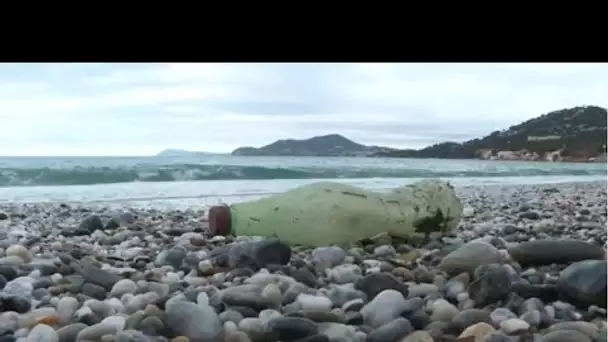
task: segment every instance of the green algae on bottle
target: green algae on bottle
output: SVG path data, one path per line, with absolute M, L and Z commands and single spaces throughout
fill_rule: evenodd
M 335 245 L 347 246 L 352 243 L 384 233 L 405 238 L 442 234 L 455 229 L 462 215 L 462 205 L 450 184 L 440 180 L 424 180 L 383 193 L 366 190 L 350 185 L 332 182 L 319 182 L 303 186 L 275 195 L 249 202 L 211 207 L 208 214 L 210 231 L 215 235 L 237 235 L 275 237 L 292 244 L 314 247 L 318 246 Z

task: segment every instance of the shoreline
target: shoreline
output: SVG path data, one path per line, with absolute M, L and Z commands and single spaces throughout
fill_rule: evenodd
M 219 203 L 232 203 L 251 200 L 283 192 L 298 186 L 320 181 L 331 181 L 350 184 L 374 191 L 385 191 L 426 178 L 342 178 L 340 179 L 287 179 L 265 180 L 183 181 L 143 183 L 139 182 L 87 185 L 10 187 L 0 188 L 0 205 L 11 203 L 28 204 L 47 203 L 98 206 L 108 205 L 117 208 L 123 206 L 184 209 L 193 206 L 207 207 Z M 554 184 L 575 184 L 593 182 L 606 182 L 606 176 L 593 175 L 595 176 L 550 176 L 486 177 L 438 177 L 458 187 L 483 186 L 497 187 L 528 186 Z
M 40 340 L 39 336 L 62 341 L 72 340 L 170 342 L 222 342 L 293 341 L 303 338 L 316 341 L 390 341 L 416 335 L 418 341 L 451 341 L 469 336 L 502 340 L 535 341 L 564 333 L 581 342 L 598 342 L 606 333 L 606 181 L 531 185 L 474 185 L 455 188 L 465 208 L 458 228 L 448 236 L 422 244 L 379 238 L 349 249 L 334 247 L 304 248 L 277 241 L 255 239 L 251 237 L 211 237 L 207 231 L 204 208 L 173 210 L 55 204 L 0 204 L 0 327 L 6 340 Z

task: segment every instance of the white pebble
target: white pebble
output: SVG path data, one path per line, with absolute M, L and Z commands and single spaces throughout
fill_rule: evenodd
M 469 294 L 466 292 L 462 292 L 457 295 L 457 301 L 460 303 L 462 303 L 468 300 L 469 300 Z
M 367 274 L 380 273 L 381 271 L 380 267 L 373 267 L 368 269 L 367 269 L 365 273 Z
M 311 312 L 328 312 L 331 310 L 332 304 L 331 300 L 328 298 L 323 296 L 319 296 L 304 294 L 299 294 L 296 299 L 296 303 L 300 306 L 301 310 Z
M 127 293 L 133 293 L 137 290 L 137 286 L 134 281 L 133 281 L 129 279 L 122 279 L 115 283 L 110 292 L 110 296 L 115 297 L 120 297 Z
M 101 323 L 105 325 L 114 327 L 117 332 L 119 332 L 123 330 L 126 324 L 126 318 L 122 316 L 109 316 L 102 320 Z
M 165 282 L 168 283 L 175 283 L 180 282 L 181 279 L 180 278 L 178 274 L 173 272 L 168 272 L 166 276 L 165 277 Z
M 511 334 L 528 330 L 531 326 L 526 322 L 518 318 L 512 318 L 504 321 L 500 323 L 500 326 L 501 330 L 507 334 Z
M 200 292 L 197 296 L 197 304 L 201 306 L 208 306 L 209 304 L 209 298 L 206 292 Z
M 261 294 L 262 298 L 269 302 L 269 303 L 273 308 L 277 308 L 280 307 L 282 300 L 282 296 L 281 292 L 279 288 L 276 284 L 268 284 L 263 289 Z
M 59 273 L 56 273 L 52 275 L 51 274 L 50 278 L 53 284 L 58 284 L 59 282 L 63 277 L 64 276 Z
M 198 268 L 200 272 L 204 274 L 208 274 L 212 272 L 214 268 L 213 262 L 210 260 L 203 260 L 199 262 Z
M 6 250 L 6 256 L 16 256 L 20 258 L 25 262 L 28 263 L 32 260 L 32 256 L 28 250 L 28 249 L 23 246 L 14 244 L 14 245 L 9 246 Z
M 283 315 L 282 314 L 275 310 L 269 309 L 265 309 L 260 312 L 258 316 L 261 322 L 266 326 L 270 320 L 277 317 L 281 317 Z M 244 320 L 240 322 L 242 323 Z
M 228 334 L 239 331 L 237 326 L 234 322 L 230 321 L 226 321 L 223 326 L 225 333 Z
M 454 305 L 443 299 L 439 299 L 434 301 L 432 305 L 432 309 L 431 320 L 434 321 L 441 321 L 450 322 L 459 312 L 458 308 L 454 306 Z
M 124 310 L 124 306 L 122 302 L 117 298 L 110 298 L 104 301 L 104 303 L 105 303 L 111 307 L 116 312 L 121 312 Z
M 76 298 L 68 296 L 65 296 L 60 299 L 57 305 L 58 324 L 63 325 L 67 325 L 77 310 L 80 304 Z

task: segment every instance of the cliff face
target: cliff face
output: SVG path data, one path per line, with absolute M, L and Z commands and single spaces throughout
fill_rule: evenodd
M 399 150 L 378 154 L 383 156 L 394 157 L 439 158 L 476 158 L 492 160 L 533 160 L 556 161 L 606 161 L 607 128 L 608 114 L 605 108 L 594 106 L 583 106 L 551 112 L 501 131 L 496 131 L 483 138 L 470 140 L 463 143 L 448 142 L 438 144 L 419 150 Z

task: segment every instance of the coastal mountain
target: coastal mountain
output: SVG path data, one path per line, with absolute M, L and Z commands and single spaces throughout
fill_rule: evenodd
M 239 147 L 230 154 L 241 156 L 371 156 L 380 153 L 386 153 L 394 150 L 386 147 L 370 146 L 362 145 L 337 134 L 328 134 L 330 135 L 317 136 L 307 139 L 301 140 L 291 139 L 279 140 L 259 148 L 251 147 Z
M 470 158 L 516 160 L 585 161 L 598 159 L 604 161 L 606 157 L 607 131 L 608 114 L 606 108 L 595 106 L 581 106 L 572 108 L 557 110 L 500 131 L 496 131 L 484 137 L 463 142 L 445 142 L 437 144 L 418 150 L 395 150 L 378 153 L 374 156 L 392 157 L 470 159 Z
M 557 110 L 500 131 L 496 131 L 484 137 L 461 142 L 443 142 L 420 149 L 397 149 L 359 144 L 338 134 L 323 135 L 301 140 L 291 139 L 279 140 L 260 148 L 250 147 L 239 147 L 230 154 L 241 156 L 345 156 L 463 159 L 534 160 L 563 161 L 606 161 L 606 155 L 608 114 L 606 108 L 595 106 L 580 106 L 572 108 Z

